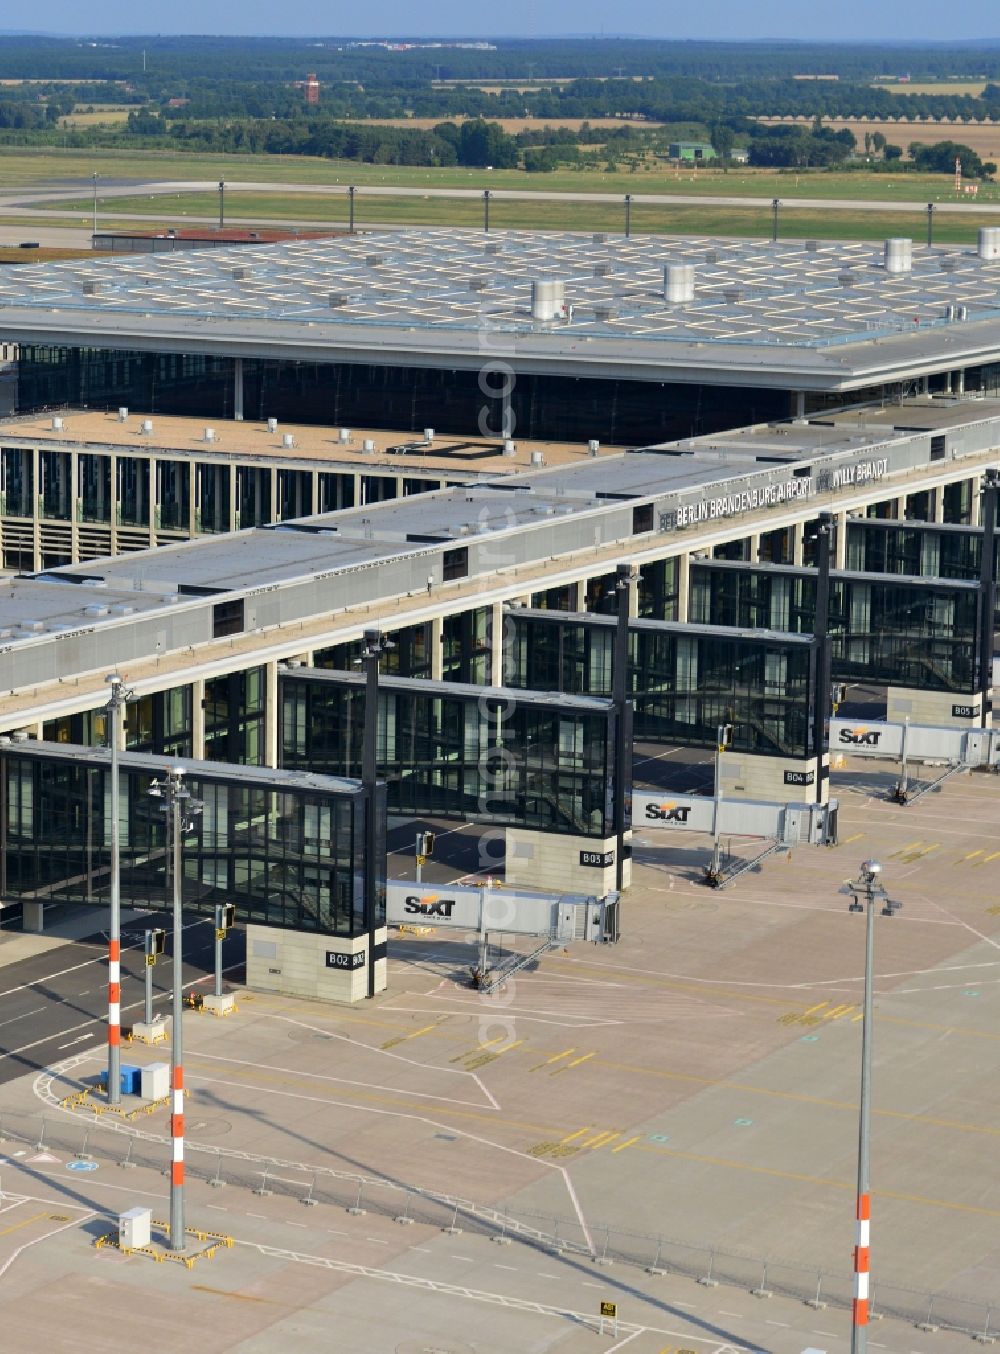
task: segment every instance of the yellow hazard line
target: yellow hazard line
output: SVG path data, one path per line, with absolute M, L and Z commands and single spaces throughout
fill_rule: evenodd
M 624 1142 L 611 1149 L 613 1154 L 624 1150 L 641 1140 L 641 1135 L 637 1135 L 628 1139 Z
M 49 1216 L 48 1213 L 43 1211 L 29 1217 L 0 1230 L 0 1236 L 6 1235 L 19 1229 L 28 1226 L 34 1222 Z

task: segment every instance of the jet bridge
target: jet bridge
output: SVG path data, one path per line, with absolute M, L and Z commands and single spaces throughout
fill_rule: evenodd
M 947 726 L 914 725 L 909 723 L 868 722 L 835 718 L 830 721 L 830 748 L 853 757 L 898 762 L 901 768 L 900 778 L 893 790 L 893 797 L 901 804 L 912 803 L 954 775 L 976 769 L 1000 770 L 1000 729 Z M 910 763 L 931 764 L 946 768 L 935 780 L 911 785 L 909 779 Z
M 837 801 L 831 800 L 827 805 L 710 798 L 695 796 L 671 795 L 663 792 L 632 791 L 632 827 L 646 829 L 663 828 L 675 832 L 694 832 L 719 836 L 743 836 L 771 839 L 783 847 L 810 844 L 832 844 L 836 841 Z
M 466 932 L 472 937 L 490 933 L 544 937 L 560 943 L 617 939 L 617 894 L 612 893 L 603 898 L 571 894 L 560 895 L 499 886 L 493 887 L 453 884 L 430 884 L 388 880 L 387 885 L 387 921 L 390 926 L 414 926 L 427 925 Z

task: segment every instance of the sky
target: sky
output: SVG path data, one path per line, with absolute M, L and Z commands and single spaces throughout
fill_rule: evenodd
M 946 7 L 934 0 L 842 0 L 837 5 L 808 3 L 800 0 L 713 0 L 668 4 L 660 0 L 633 0 L 626 5 L 610 6 L 604 0 L 510 0 L 494 5 L 458 0 L 371 0 L 362 6 L 332 3 L 327 0 L 289 0 L 279 8 L 272 0 L 173 0 L 155 8 L 155 31 L 163 33 L 378 36 L 459 34 L 476 37 L 493 35 L 531 37 L 598 34 L 604 31 L 637 36 L 742 40 L 772 38 L 809 39 L 958 41 L 971 38 L 1000 38 L 1000 10 L 985 0 L 953 0 Z M 91 35 L 151 31 L 153 10 L 143 10 L 141 23 L 123 29 L 124 8 L 115 0 L 90 0 L 82 8 L 78 0 L 43 0 L 18 15 L 23 22 L 30 12 L 32 32 L 77 34 L 84 17 Z

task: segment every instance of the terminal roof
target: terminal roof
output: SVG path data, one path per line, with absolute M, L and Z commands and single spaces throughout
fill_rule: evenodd
M 881 246 L 862 242 L 765 242 L 707 238 L 591 236 L 568 233 L 406 229 L 369 235 L 204 251 L 67 261 L 5 270 L 0 280 L 0 333 L 12 339 L 166 351 L 479 368 L 486 354 L 511 356 L 518 370 L 597 373 L 639 379 L 682 379 L 808 389 L 846 389 L 995 359 L 1000 347 L 1000 262 L 985 260 L 974 250 L 914 247 L 911 271 L 887 272 Z M 554 321 L 532 317 L 531 283 L 562 281 L 565 309 Z M 694 265 L 694 299 L 673 304 L 664 298 L 664 267 L 673 264 Z
M 545 465 L 560 466 L 586 460 L 596 454 L 586 444 L 513 438 L 511 450 L 498 437 L 463 436 L 435 433 L 428 441 L 422 431 L 407 433 L 398 430 L 324 427 L 283 422 L 272 432 L 265 422 L 186 417 L 128 410 L 123 420 L 116 413 L 74 408 L 59 412 L 60 427 L 53 427 L 52 413 L 21 415 L 0 420 L 0 429 L 5 445 L 27 444 L 161 456 L 182 455 L 200 459 L 303 466 L 308 469 L 334 467 L 342 471 L 394 473 L 401 475 L 438 474 L 465 479 L 512 474 L 530 468 L 532 452 L 540 453 Z M 596 450 L 597 457 L 611 453 L 615 448 L 603 443 Z M 213 439 L 205 438 L 209 426 Z
M 929 467 L 935 458 L 931 439 L 947 432 L 949 458 L 997 446 L 1000 401 L 918 399 L 866 414 L 871 424 L 861 429 L 862 414 L 819 428 L 806 421 L 766 426 L 563 466 L 225 535 L 210 536 L 7 580 L 0 591 L 0 652 L 9 655 L 64 636 L 58 672 L 69 673 L 96 644 L 94 633 L 113 635 L 125 662 L 149 653 L 127 645 L 180 643 L 168 635 L 205 636 L 205 616 L 220 597 L 239 594 L 248 600 L 251 628 L 439 588 L 450 579 L 477 578 L 485 589 L 498 570 L 621 543 L 622 557 L 678 534 L 678 549 L 697 549 L 700 522 L 718 527 L 703 514 L 690 524 L 669 522 L 671 504 L 717 502 L 724 517 L 730 512 L 725 495 L 734 495 L 738 520 L 741 494 L 751 484 L 833 483 L 826 465 L 879 465 L 880 471 Z M 935 434 L 902 431 L 930 422 Z M 107 646 L 99 650 L 105 662 L 114 657 Z

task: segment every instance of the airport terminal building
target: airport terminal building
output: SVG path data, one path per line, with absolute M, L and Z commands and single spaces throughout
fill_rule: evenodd
M 226 419 L 290 422 L 555 440 L 641 445 L 918 391 L 998 391 L 1000 318 L 996 290 L 1000 235 L 991 227 L 973 250 L 811 241 L 789 243 L 554 233 L 403 230 L 335 239 L 7 269 L 0 281 L 0 338 L 20 344 L 18 407 L 22 412 L 65 406 Z
M 975 729 L 991 723 L 994 609 L 982 566 L 981 485 L 1000 462 L 1000 265 L 988 231 L 976 251 L 912 251 L 852 246 L 683 245 L 607 239 L 445 236 L 400 235 L 240 251 L 238 267 L 219 253 L 46 270 L 52 290 L 0 280 L 0 329 L 22 343 L 25 404 L 49 402 L 32 383 L 44 349 L 56 383 L 127 354 L 191 369 L 197 417 L 170 414 L 166 388 L 107 386 L 108 408 L 27 413 L 0 424 L 0 543 L 9 575 L 0 607 L 0 731 L 11 737 L 9 756 L 77 757 L 105 741 L 106 673 L 123 671 L 132 690 L 123 749 L 136 758 L 179 758 L 329 780 L 331 796 L 348 797 L 360 774 L 367 691 L 355 668 L 373 626 L 390 638 L 378 694 L 376 758 L 390 816 L 459 818 L 495 829 L 508 882 L 602 896 L 629 879 L 617 798 L 644 783 L 658 790 L 655 755 L 634 770 L 633 747 L 674 745 L 713 755 L 720 724 L 734 731 L 719 773 L 725 799 L 827 802 L 829 681 L 878 688 L 882 718 Z M 505 416 L 528 400 L 528 429 L 571 428 L 543 445 L 475 426 L 484 406 L 415 402 L 404 419 L 389 389 L 420 362 L 440 380 L 499 372 L 495 351 L 471 352 L 484 309 L 512 345 L 507 395 L 485 413 Z M 318 431 L 330 399 L 297 401 L 291 433 L 279 405 L 246 405 L 253 362 L 325 379 L 341 367 L 385 374 L 387 394 L 370 436 L 354 396 Z M 586 407 L 613 410 L 626 384 L 649 416 L 685 433 L 663 438 L 577 436 Z M 740 392 L 764 392 L 783 416 L 732 427 Z M 712 395 L 711 433 L 692 436 L 693 376 Z M 757 270 L 736 299 L 711 279 L 754 256 Z M 21 807 L 44 831 L 50 792 L 38 784 Z M 307 962 L 321 967 L 327 936 L 302 927 Z M 816 592 L 821 535 L 829 544 L 829 599 Z M 585 261 L 563 288 L 543 286 L 569 257 Z M 565 381 L 580 384 L 591 404 L 560 404 Z M 11 764 L 1 776 L 8 816 L 16 777 Z M 196 377 L 200 361 L 219 373 L 218 384 Z M 148 289 L 148 311 L 136 313 L 135 289 Z M 5 883 L 5 901 L 29 899 Z

